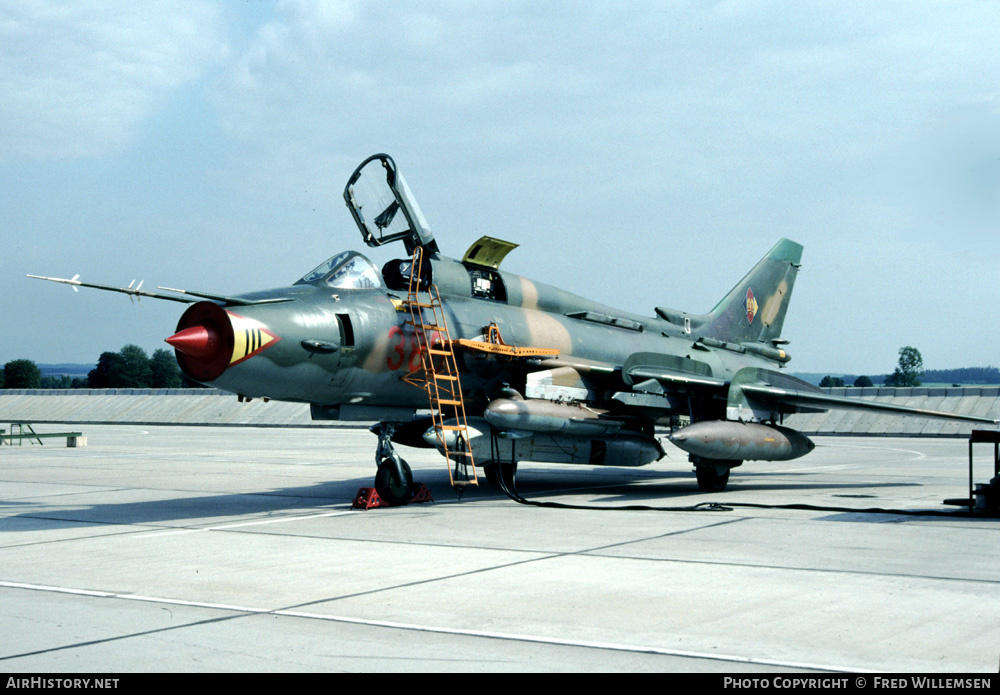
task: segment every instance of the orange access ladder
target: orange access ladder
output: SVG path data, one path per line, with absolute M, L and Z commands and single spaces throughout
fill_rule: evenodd
M 425 390 L 428 395 L 434 430 L 445 457 L 449 460 L 449 473 L 452 486 L 460 493 L 467 485 L 479 485 L 471 447 L 458 367 L 439 291 L 435 285 L 429 284 L 423 297 L 420 292 L 423 263 L 423 248 L 418 246 L 414 251 L 407 300 L 402 305 L 410 311 L 410 320 L 404 322 L 412 327 L 421 344 L 421 367 L 403 377 L 404 381 Z

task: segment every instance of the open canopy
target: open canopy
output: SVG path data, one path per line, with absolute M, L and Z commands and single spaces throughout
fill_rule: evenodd
M 404 241 L 408 253 L 412 253 L 416 247 L 422 247 L 430 253 L 437 253 L 438 249 L 430 228 L 409 188 L 390 157 L 384 154 L 376 154 L 365 160 L 350 177 L 344 192 L 344 199 L 367 245 L 376 247 L 399 240 Z

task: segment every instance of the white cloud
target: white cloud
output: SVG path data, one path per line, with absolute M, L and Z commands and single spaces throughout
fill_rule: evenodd
M 0 5 L 0 146 L 3 156 L 68 157 L 96 155 L 122 148 L 133 138 L 138 127 L 180 86 L 198 78 L 224 50 L 218 12 L 202 2 L 156 2 L 126 3 L 101 1 L 56 3 L 39 0 L 8 0 Z

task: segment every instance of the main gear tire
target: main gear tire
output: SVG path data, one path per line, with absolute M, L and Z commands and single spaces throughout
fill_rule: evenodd
M 506 487 L 508 490 L 513 489 L 517 468 L 517 463 L 503 463 L 489 462 L 483 469 L 487 480 L 493 487 L 500 488 Z
M 700 464 L 695 466 L 695 471 L 699 490 L 703 492 L 724 492 L 727 486 L 730 474 L 730 466 L 711 464 Z

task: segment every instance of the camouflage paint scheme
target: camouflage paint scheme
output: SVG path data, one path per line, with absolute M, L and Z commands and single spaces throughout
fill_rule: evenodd
M 495 323 L 507 344 L 559 349 L 559 357 L 515 362 L 464 352 L 462 376 L 467 408 L 482 410 L 508 386 L 523 392 L 527 374 L 557 366 L 575 367 L 602 392 L 631 391 L 622 380 L 621 368 L 631 355 L 647 353 L 678 358 L 669 365 L 684 373 L 728 382 L 741 369 L 748 367 L 773 368 L 779 363 L 754 352 L 753 348 L 776 349 L 758 339 L 765 334 L 779 334 L 789 290 L 785 291 L 768 324 L 758 315 L 749 325 L 742 304 L 752 277 L 759 288 L 793 282 L 801 247 L 785 239 L 705 318 L 699 318 L 691 332 L 662 318 L 630 314 L 514 274 L 498 271 L 507 293 L 506 302 L 473 298 L 467 268 L 455 260 L 442 257 L 430 259 L 434 279 L 444 300 L 452 339 L 482 340 L 488 325 Z M 400 381 L 402 375 L 417 368 L 420 340 L 404 322 L 409 316 L 395 307 L 407 297 L 404 289 L 330 289 L 321 278 L 313 283 L 239 296 L 250 301 L 279 299 L 292 301 L 238 307 L 240 316 L 252 319 L 283 339 L 252 358 L 230 365 L 211 385 L 250 397 L 263 397 L 333 406 L 346 404 L 426 408 L 426 394 Z M 344 346 L 336 314 L 349 316 L 353 330 L 354 346 Z M 300 341 L 312 340 L 338 347 L 331 353 L 309 352 Z M 704 398 L 714 417 L 725 417 L 725 392 L 722 399 Z M 633 322 L 628 329 L 598 322 L 603 316 Z M 703 388 L 690 388 L 691 396 L 709 395 Z M 741 342 L 757 343 L 748 349 Z M 591 405 L 608 406 L 603 400 Z
M 420 446 L 433 439 L 419 436 L 428 425 L 416 412 L 429 407 L 426 393 L 401 379 L 418 368 L 428 340 L 406 323 L 407 276 L 417 246 L 427 256 L 431 281 L 439 290 L 452 340 L 485 341 L 489 326 L 495 325 L 506 345 L 558 349 L 558 356 L 516 359 L 470 350 L 458 351 L 461 385 L 477 458 L 618 465 L 644 465 L 664 455 L 653 433 L 655 425 L 687 425 L 673 434 L 674 443 L 691 453 L 701 490 L 724 490 L 730 469 L 749 459 L 782 460 L 807 454 L 813 444 L 801 434 L 780 426 L 783 414 L 839 408 L 869 409 L 988 422 L 993 421 L 830 396 L 780 370 L 789 360 L 781 332 L 804 247 L 782 238 L 709 313 L 699 315 L 657 306 L 653 317 L 628 313 L 498 268 L 499 262 L 515 245 L 483 237 L 460 261 L 442 255 L 419 208 L 389 157 L 375 154 L 357 167 L 344 196 L 367 244 L 374 246 L 402 240 L 407 254 L 378 270 L 358 252 L 340 253 L 291 286 L 230 297 L 171 290 L 203 299 L 185 311 L 172 338 L 182 370 L 194 380 L 247 397 L 312 403 L 314 417 L 392 423 L 400 428 L 394 441 Z M 60 282 L 190 303 L 188 298 L 45 277 Z M 371 185 L 373 170 L 377 190 L 362 204 L 359 178 Z M 487 261 L 474 261 L 482 248 Z M 366 207 L 380 214 L 372 220 Z

